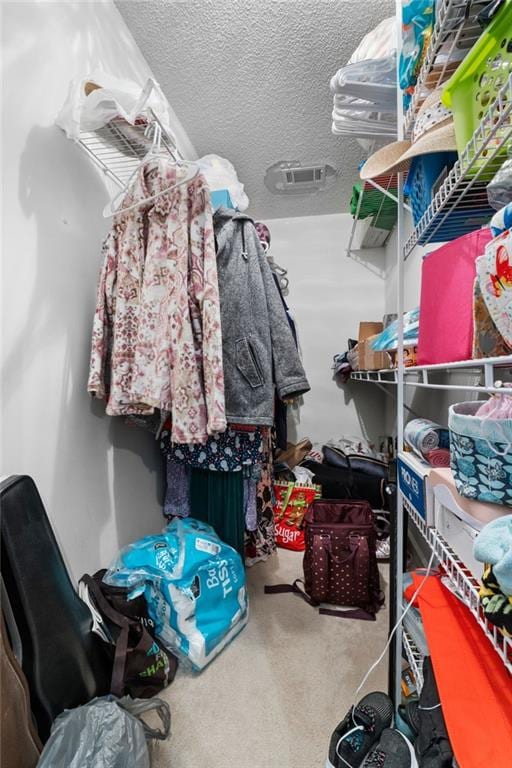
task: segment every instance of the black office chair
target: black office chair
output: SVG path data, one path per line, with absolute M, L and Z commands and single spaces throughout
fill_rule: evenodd
M 99 639 L 90 632 L 92 622 L 90 612 L 78 596 L 72 584 L 35 483 L 30 476 L 11 476 L 0 483 L 1 526 L 1 572 L 21 642 L 22 668 L 28 681 L 32 709 L 42 741 L 47 739 L 54 719 L 65 709 L 82 705 L 94 697 L 108 692 L 111 671 Z

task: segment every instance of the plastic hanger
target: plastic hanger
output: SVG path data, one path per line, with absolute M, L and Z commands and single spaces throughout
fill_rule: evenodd
M 103 217 L 108 218 L 136 209 L 141 205 L 150 202 L 184 184 L 188 183 L 192 180 L 199 174 L 200 170 L 199 166 L 195 163 L 184 160 L 177 160 L 162 151 L 161 147 L 162 129 L 158 123 L 152 122 L 146 129 L 144 133 L 145 136 L 153 135 L 152 143 L 150 149 L 130 177 L 124 186 L 106 206 L 103 211 Z M 124 208 L 117 208 L 113 207 L 118 204 L 122 200 L 129 190 L 138 174 L 141 168 L 149 162 L 160 158 L 177 167 L 189 167 L 193 169 L 192 175 L 188 174 L 181 180 L 177 183 L 170 186 L 153 195 Z
M 278 278 L 278 282 L 282 291 L 287 291 L 289 284 L 289 279 L 287 278 L 288 270 L 280 266 L 275 262 L 273 258 L 269 253 L 269 249 L 270 247 L 267 241 L 263 240 L 260 240 L 261 245 L 265 253 L 267 260 L 272 271 Z

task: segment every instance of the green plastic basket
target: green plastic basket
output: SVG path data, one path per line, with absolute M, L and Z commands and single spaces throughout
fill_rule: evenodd
M 512 71 L 512 0 L 505 0 L 503 5 L 444 87 L 441 101 L 453 111 L 457 148 L 460 156 L 489 108 L 497 98 L 499 90 L 506 84 Z

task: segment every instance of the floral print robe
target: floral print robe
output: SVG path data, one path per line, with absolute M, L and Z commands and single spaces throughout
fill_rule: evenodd
M 201 175 L 144 204 L 147 198 L 176 183 L 176 175 L 185 172 L 161 158 L 151 165 L 142 166 L 121 207 L 125 208 L 140 201 L 141 205 L 115 217 L 112 229 L 105 242 L 93 327 L 88 392 L 107 401 L 106 412 L 110 415 L 152 414 L 155 409 L 171 412 L 172 440 L 181 443 L 202 443 L 212 434 L 224 431 L 226 427 L 219 295 L 214 237 L 209 192 L 204 179 Z

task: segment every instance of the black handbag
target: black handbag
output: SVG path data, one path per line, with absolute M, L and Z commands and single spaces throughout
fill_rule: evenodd
M 330 499 L 340 499 L 367 500 L 373 509 L 389 509 L 390 497 L 388 490 L 388 483 L 386 479 L 366 474 L 348 467 L 334 467 L 307 459 L 302 465 L 314 473 L 313 482 L 320 485 L 322 489 L 322 497 Z
M 387 463 L 374 457 L 357 454 L 348 454 L 332 446 L 324 445 L 322 449 L 324 460 L 328 465 L 338 468 L 344 468 L 349 469 L 383 479 L 387 480 L 389 476 L 389 467 Z

